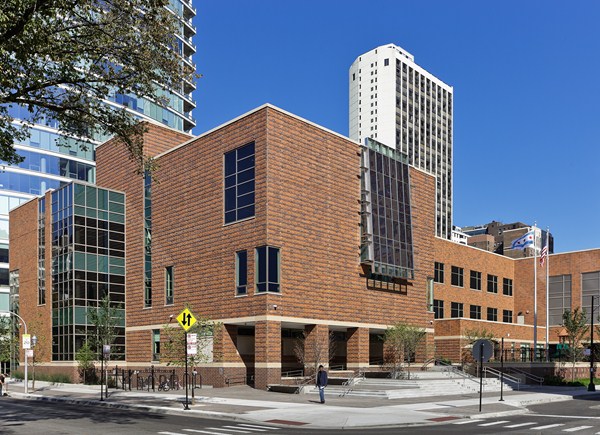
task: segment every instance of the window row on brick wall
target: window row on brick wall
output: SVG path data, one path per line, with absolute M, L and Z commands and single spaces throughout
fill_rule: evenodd
M 460 287 L 464 287 L 464 278 L 465 272 L 464 268 L 452 265 L 451 270 L 450 282 L 452 286 Z M 469 288 L 473 290 L 482 290 L 483 286 L 483 276 L 482 271 L 470 270 L 469 281 Z M 486 288 L 488 293 L 498 293 L 499 289 L 499 278 L 497 275 L 487 274 L 486 279 L 487 284 Z M 439 283 L 445 283 L 445 264 L 440 262 L 435 262 L 434 269 L 434 282 Z M 513 296 L 513 280 L 510 278 L 502 278 L 502 294 L 508 296 Z
M 465 304 L 461 302 L 450 302 L 450 314 L 449 318 L 466 318 L 465 313 Z M 434 319 L 441 319 L 445 318 L 444 307 L 444 300 L 434 299 L 433 303 Z M 482 320 L 482 305 L 475 305 L 469 304 L 469 311 L 468 318 L 478 320 Z M 494 307 L 486 307 L 486 316 L 485 320 L 497 322 L 499 309 Z M 502 310 L 502 322 L 507 323 L 513 323 L 513 310 Z

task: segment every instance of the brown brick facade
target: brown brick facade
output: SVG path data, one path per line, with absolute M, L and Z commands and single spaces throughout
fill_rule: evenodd
M 289 335 L 285 344 L 281 329 L 305 334 L 305 361 L 311 361 L 315 342 L 327 349 L 330 331 L 344 338 L 337 355 L 321 354 L 320 363 L 327 365 L 330 359 L 355 370 L 383 357 L 382 344 L 376 336 L 398 321 L 427 329 L 427 340 L 417 353 L 417 361 L 424 361 L 434 355 L 459 362 L 471 331 L 485 329 L 516 347 L 532 343 L 532 259 L 516 260 L 435 237 L 435 177 L 410 167 L 414 278 L 406 281 L 402 291 L 369 287 L 360 263 L 361 219 L 360 146 L 355 142 L 268 105 L 194 139 L 160 126 L 148 125 L 144 151 L 158 162 L 152 186 L 152 307 L 144 307 L 144 181 L 122 146 L 112 140 L 97 149 L 97 185 L 126 193 L 126 368 L 163 366 L 165 362 L 153 361 L 152 331 L 163 327 L 187 305 L 194 314 L 222 323 L 215 333 L 212 361 L 199 369 L 205 384 L 221 386 L 253 379 L 257 388 L 280 382 L 283 363 L 282 349 L 292 343 Z M 25 315 L 34 317 L 37 301 L 37 239 L 37 203 L 33 201 L 11 211 L 11 269 L 31 270 L 21 278 L 21 304 Z M 255 217 L 242 221 L 224 225 L 224 154 L 251 142 L 255 144 Z M 255 248 L 266 245 L 280 249 L 280 293 L 255 293 Z M 582 293 L 574 277 L 583 271 L 600 271 L 600 250 L 550 256 L 552 273 L 573 273 L 573 298 Z M 434 299 L 444 301 L 444 318 L 435 321 L 427 299 L 427 281 L 433 279 L 435 261 L 445 264 L 444 283 L 434 283 Z M 248 294 L 236 297 L 235 254 L 243 249 L 248 253 Z M 545 275 L 538 278 L 538 341 L 544 341 Z M 165 294 L 165 267 L 174 268 L 174 303 L 168 305 Z M 463 268 L 463 287 L 451 285 L 451 266 Z M 481 290 L 469 289 L 471 270 L 481 272 Z M 451 302 L 463 303 L 463 318 L 450 318 Z M 487 292 L 487 274 L 497 277 L 497 293 Z M 481 306 L 481 320 L 468 319 L 470 305 Z M 503 295 L 503 277 L 512 281 L 512 295 Z M 497 308 L 498 321 L 487 321 L 487 308 Z M 291 351 L 286 350 L 287 367 L 296 366 Z M 42 311 L 50 326 L 50 299 Z M 512 311 L 511 323 L 503 322 L 503 310 Z M 523 314 L 524 325 L 517 324 L 517 314 Z M 14 228 L 12 222 L 26 223 Z M 52 245 L 47 231 L 47 246 Z

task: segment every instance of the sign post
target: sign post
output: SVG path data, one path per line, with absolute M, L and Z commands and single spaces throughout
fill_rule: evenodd
M 25 389 L 25 394 L 28 394 L 28 359 L 29 355 L 28 354 L 28 350 L 31 349 L 31 335 L 27 333 L 26 333 L 22 335 L 22 346 L 25 351 L 25 367 L 24 372 L 25 382 L 24 384 L 25 386 L 24 391 Z
M 483 368 L 483 363 L 488 361 L 492 355 L 493 351 L 493 346 L 490 340 L 482 339 L 478 339 L 473 345 L 472 351 L 474 359 L 478 362 L 478 364 L 480 371 L 480 389 L 479 408 L 479 412 L 481 412 L 482 406 L 482 390 Z
M 177 317 L 178 322 L 184 330 L 184 339 L 185 371 L 184 375 L 185 383 L 186 397 L 184 406 L 184 410 L 189 410 L 189 397 L 188 388 L 189 384 L 188 375 L 188 354 L 192 354 L 188 350 L 190 346 L 188 339 L 188 330 L 195 324 L 197 320 L 189 310 L 190 309 L 185 308 Z M 194 336 L 194 349 L 196 346 L 197 334 L 189 334 Z

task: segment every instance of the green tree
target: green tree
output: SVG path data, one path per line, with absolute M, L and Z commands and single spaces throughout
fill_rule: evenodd
M 192 367 L 212 361 L 214 356 L 213 349 L 215 342 L 215 331 L 223 325 L 210 319 L 194 314 L 197 322 L 187 331 L 188 335 L 193 333 L 197 334 L 197 353 L 194 355 L 187 355 L 188 366 Z M 181 367 L 185 366 L 186 360 L 186 351 L 185 332 L 181 326 L 170 323 L 163 326 L 161 333 L 161 350 L 160 359 L 168 365 L 172 365 Z M 189 305 L 187 308 L 193 312 Z
M 94 363 L 96 359 L 96 353 L 92 349 L 87 340 L 86 340 L 79 350 L 76 352 L 75 359 L 78 363 L 78 369 L 80 377 L 84 384 L 95 380 Z
M 386 330 L 384 337 L 385 349 L 385 360 L 393 368 L 392 376 L 395 378 L 401 370 L 404 362 L 406 362 L 408 367 L 408 376 L 410 379 L 410 366 L 419 345 L 424 339 L 426 335 L 425 329 L 400 322 Z
M 10 361 L 11 357 L 15 354 L 18 347 L 18 336 L 13 333 L 13 322 L 10 317 L 1 316 L 0 319 L 0 363 L 2 364 L 0 367 L 0 372 L 8 371 L 5 368 Z
M 87 339 L 92 350 L 98 354 L 102 352 L 102 345 L 112 345 L 117 335 L 117 329 L 123 322 L 122 311 L 119 310 L 120 304 L 115 304 L 111 302 L 108 296 L 105 296 L 99 303 L 98 307 L 89 307 L 87 313 L 87 320 L 88 324 L 93 325 L 93 331 L 89 333 Z
M 575 378 L 575 371 L 574 369 L 576 362 L 582 358 L 583 352 L 581 344 L 588 330 L 585 308 L 581 311 L 578 306 L 574 311 L 569 310 L 565 310 L 563 314 L 563 326 L 567 334 L 566 340 L 568 344 L 567 355 L 572 364 L 572 382 Z
M 17 141 L 26 138 L 33 123 L 51 119 L 57 120 L 62 133 L 76 139 L 115 135 L 125 143 L 141 170 L 151 162 L 143 157 L 141 145 L 143 129 L 131 114 L 124 110 L 115 110 L 103 102 L 117 94 L 134 94 L 166 105 L 169 95 L 156 84 L 179 91 L 183 80 L 192 81 L 196 76 L 195 71 L 183 62 L 178 54 L 176 31 L 181 25 L 176 16 L 167 9 L 168 0 L 3 0 L 0 10 L 0 121 L 0 160 L 10 163 L 22 161 L 12 145 Z M 26 123 L 22 126 L 12 123 L 9 106 L 20 106 L 28 112 Z M 75 145 L 84 148 L 91 142 L 85 139 Z

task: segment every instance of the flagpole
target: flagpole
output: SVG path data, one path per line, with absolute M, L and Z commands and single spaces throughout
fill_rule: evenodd
M 547 227 L 546 242 L 545 266 L 546 268 L 546 361 L 549 362 L 549 332 L 550 334 L 549 325 L 549 237 L 550 233 L 549 231 L 549 227 Z
M 533 341 L 533 361 L 536 362 L 537 350 L 537 228 L 535 223 L 534 226 L 534 241 L 533 245 L 534 251 L 534 318 Z

